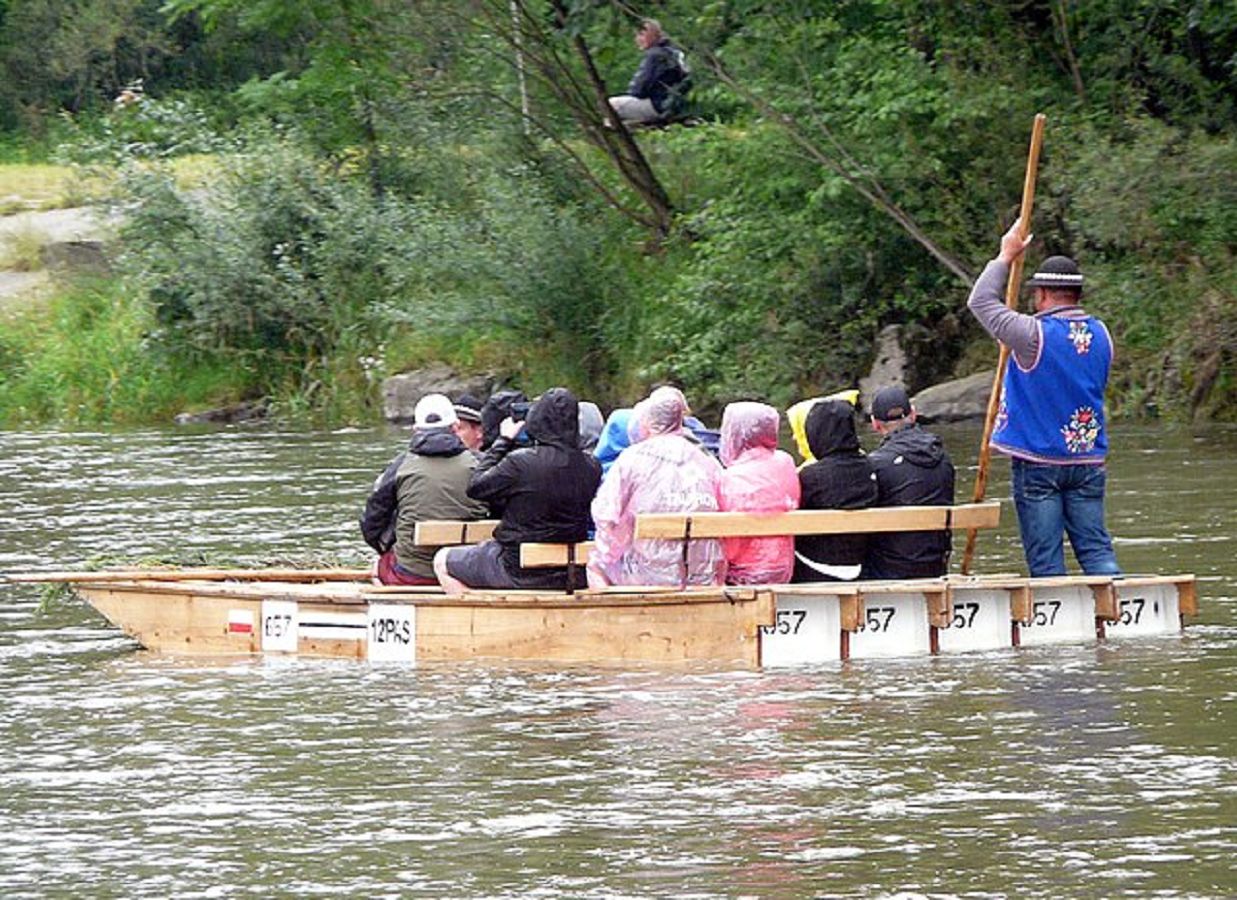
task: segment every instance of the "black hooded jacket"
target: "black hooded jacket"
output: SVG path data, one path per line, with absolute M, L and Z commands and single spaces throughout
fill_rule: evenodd
M 878 492 L 875 473 L 869 458 L 860 448 L 852 405 L 842 400 L 822 400 L 811 407 L 805 422 L 805 432 L 809 447 L 817 461 L 804 466 L 799 472 L 801 491 L 800 509 L 863 509 L 876 505 Z M 811 535 L 798 536 L 795 542 L 796 560 L 793 580 L 797 582 L 833 580 L 807 564 L 806 560 L 828 566 L 859 566 L 864 562 L 869 535 L 862 534 Z
M 955 470 L 939 437 L 911 423 L 887 435 L 869 456 L 876 471 L 879 494 L 878 506 L 953 505 L 955 493 Z M 869 579 L 935 577 L 946 574 L 952 546 L 950 531 L 917 531 L 873 534 L 870 540 L 862 578 Z
M 522 569 L 519 565 L 519 544 L 525 542 L 576 543 L 587 539 L 590 526 L 590 505 L 601 479 L 600 462 L 579 449 L 577 400 L 567 388 L 553 388 L 541 396 L 529 410 L 524 428 L 533 446 L 521 447 L 501 435 L 484 455 L 471 477 L 467 495 L 502 510 L 501 521 L 493 536 L 503 546 L 502 563 L 521 588 L 565 588 L 566 569 Z

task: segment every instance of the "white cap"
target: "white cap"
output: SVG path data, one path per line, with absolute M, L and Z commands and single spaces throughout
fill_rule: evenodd
M 417 402 L 414 411 L 414 427 L 420 429 L 432 429 L 449 427 L 456 424 L 458 420 L 453 404 L 449 398 L 441 394 L 434 393 L 426 395 Z

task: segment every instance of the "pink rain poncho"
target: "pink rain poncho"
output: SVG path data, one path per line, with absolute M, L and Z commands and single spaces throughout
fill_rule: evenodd
M 720 500 L 722 510 L 755 513 L 780 513 L 799 508 L 800 484 L 794 460 L 778 448 L 779 413 L 773 407 L 757 402 L 737 402 L 726 406 L 721 426 L 720 457 L 726 468 L 721 477 Z M 794 565 L 794 538 L 790 536 L 752 538 L 727 538 L 722 541 L 729 567 L 727 582 L 733 584 L 765 584 L 790 582 Z
M 597 531 L 588 567 L 613 585 L 721 585 L 725 574 L 725 560 L 719 540 L 690 540 L 685 568 L 681 541 L 654 539 L 634 540 L 635 516 L 640 513 L 717 511 L 720 467 L 716 461 L 682 435 L 682 420 L 688 406 L 681 392 L 673 387 L 659 388 L 637 406 L 632 417 L 638 422 L 636 443 L 624 450 L 612 467 L 592 503 L 592 515 Z

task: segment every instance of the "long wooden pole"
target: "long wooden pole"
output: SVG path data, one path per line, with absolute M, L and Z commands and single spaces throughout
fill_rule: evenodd
M 1009 347 L 1001 343 L 997 366 L 987 408 L 979 456 L 979 463 L 973 498 L 974 502 L 981 502 L 985 497 L 991 452 L 990 442 L 1000 401 L 1004 378 L 1010 353 Z M 1019 237 L 1024 240 L 1030 229 L 1039 159 L 1046 117 L 1041 112 L 1034 119 L 1026 169 L 1020 211 Z M 1011 263 L 1006 289 L 1006 307 L 1016 309 L 1021 284 L 1024 254 L 1019 256 Z M 970 574 L 978 533 L 977 529 L 969 529 L 961 567 L 962 574 Z

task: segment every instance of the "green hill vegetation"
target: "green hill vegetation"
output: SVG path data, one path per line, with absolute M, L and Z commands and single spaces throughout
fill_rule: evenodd
M 95 196 L 101 183 L 122 222 L 110 274 L 61 284 L 51 300 L 0 308 L 0 422 L 158 422 L 183 409 L 267 396 L 279 412 L 332 422 L 373 421 L 382 377 L 435 360 L 506 375 L 533 391 L 563 382 L 604 403 L 629 398 L 653 381 L 677 380 L 702 409 L 753 395 L 778 403 L 851 384 L 869 367 L 878 330 L 904 324 L 916 388 L 992 365 L 996 350 L 965 313 L 967 289 L 1017 211 L 1032 116 L 1048 114 L 1030 264 L 1053 252 L 1077 257 L 1089 279 L 1087 306 L 1106 318 L 1120 346 L 1111 405 L 1117 414 L 1237 419 L 1237 16 L 1228 0 L 853 1 L 626 4 L 569 0 L 73 0 L 0 0 L 0 161 L 71 166 L 86 192 L 52 179 L 54 196 Z M 693 64 L 692 126 L 627 132 L 602 127 L 604 94 L 620 92 L 638 59 L 630 38 L 638 14 L 659 18 Z

